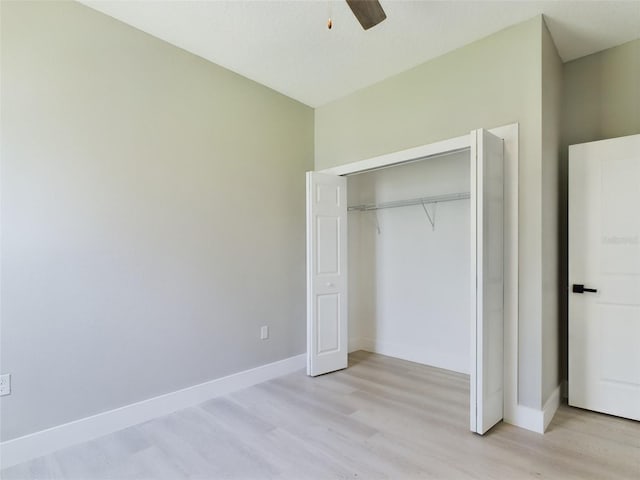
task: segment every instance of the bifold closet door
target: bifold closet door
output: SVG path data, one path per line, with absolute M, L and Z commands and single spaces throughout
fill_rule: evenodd
M 308 351 L 307 374 L 313 376 L 319 375 L 347 367 L 348 357 L 347 271 L 347 183 L 344 177 L 313 172 L 307 172 L 307 347 Z
M 503 140 L 481 129 L 471 133 L 471 270 L 471 334 L 470 429 L 482 435 L 503 418 L 503 319 L 504 307 L 503 284 Z

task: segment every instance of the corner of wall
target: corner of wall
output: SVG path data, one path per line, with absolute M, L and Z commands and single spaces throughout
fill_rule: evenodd
M 566 213 L 562 206 L 566 188 L 562 173 L 560 142 L 562 87 L 562 62 L 552 37 L 543 18 L 542 24 L 541 53 L 541 167 L 542 171 L 541 184 L 542 285 L 541 352 L 540 405 L 544 406 L 560 385 L 560 352 L 561 320 L 564 316 L 563 309 L 565 291 L 562 287 L 565 269 L 562 254 L 563 238 L 566 234 Z

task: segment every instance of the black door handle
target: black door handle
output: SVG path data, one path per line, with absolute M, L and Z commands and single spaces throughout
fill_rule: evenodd
M 596 293 L 598 289 L 586 288 L 585 288 L 583 284 L 573 284 L 573 288 L 572 289 L 573 293 L 578 293 L 583 294 L 581 293 L 587 292 Z

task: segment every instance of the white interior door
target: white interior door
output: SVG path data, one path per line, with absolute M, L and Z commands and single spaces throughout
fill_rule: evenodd
M 307 374 L 314 376 L 345 368 L 348 361 L 347 271 L 347 183 L 344 177 L 313 172 L 307 172 L 307 349 L 308 355 Z
M 634 419 L 640 421 L 640 134 L 621 138 L 571 146 L 569 152 L 569 405 Z
M 503 418 L 503 328 L 504 324 L 503 265 L 503 210 L 504 189 L 503 172 L 503 140 L 481 129 L 471 133 L 471 332 L 470 421 L 471 431 L 483 434 Z

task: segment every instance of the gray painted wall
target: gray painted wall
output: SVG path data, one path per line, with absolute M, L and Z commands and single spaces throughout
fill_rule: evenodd
M 568 145 L 640 133 L 640 38 L 619 46 L 566 63 L 563 68 L 565 86 L 563 98 L 563 121 L 562 138 L 563 148 Z
M 564 89 L 562 103 L 562 169 L 560 175 L 560 200 L 561 250 L 560 255 L 561 285 L 567 286 L 567 262 L 568 258 L 567 241 L 567 221 L 568 149 L 569 145 L 636 134 L 640 133 L 640 39 L 563 64 Z M 561 288 L 561 351 L 562 378 L 567 379 L 567 290 Z
M 2 185 L 2 344 L 2 371 L 12 373 L 13 395 L 1 398 L 2 440 L 8 439 L 301 353 L 305 350 L 304 172 L 313 168 L 313 111 L 308 107 L 83 6 L 70 2 L 2 2 Z M 259 326 L 269 324 L 272 338 L 259 341 Z
M 541 160 L 542 176 L 541 214 L 542 222 L 542 273 L 541 362 L 541 407 L 560 384 L 560 328 L 559 324 L 560 312 L 560 275 L 559 262 L 560 240 L 559 198 L 560 184 L 560 139 L 562 88 L 562 62 L 547 28 L 545 24 L 542 33 L 542 156 Z
M 519 206 L 519 403 L 538 409 L 542 404 L 542 275 L 543 237 L 541 212 L 542 198 L 542 35 L 545 26 L 541 16 L 502 31 L 315 110 L 315 167 L 320 169 L 461 135 L 480 127 L 488 128 L 520 122 Z

